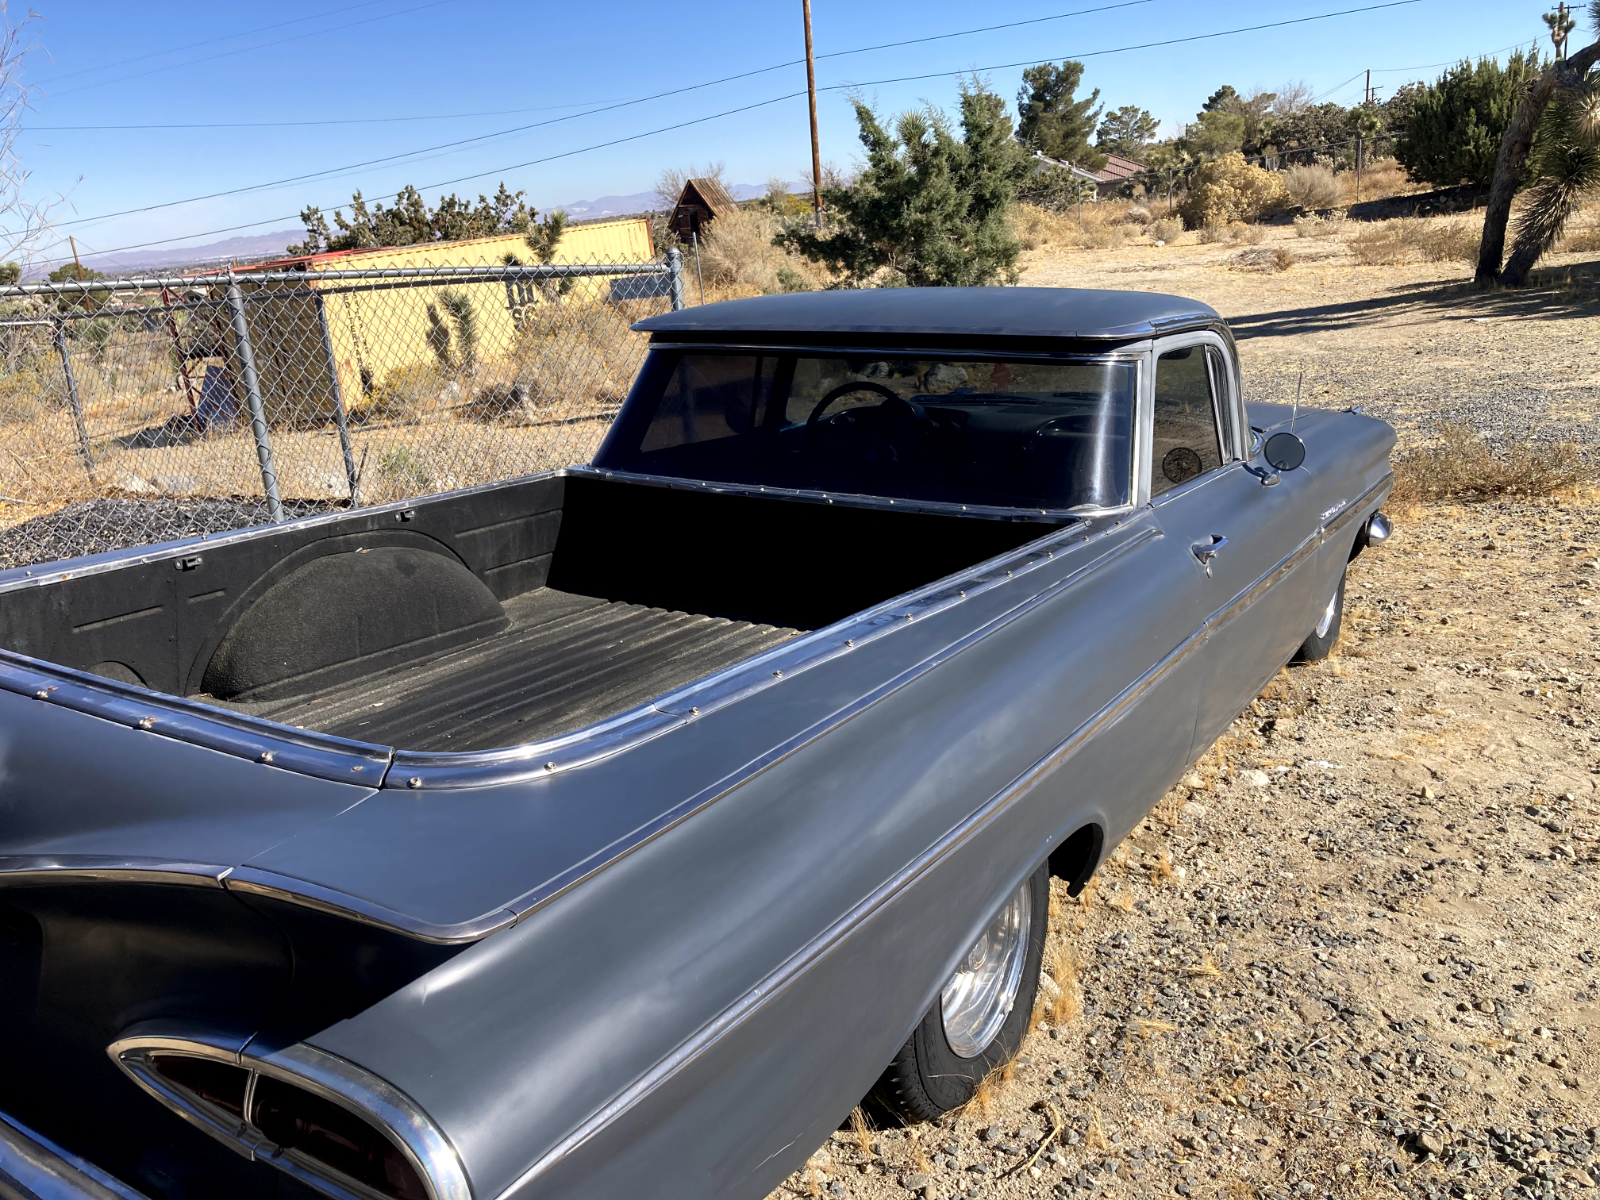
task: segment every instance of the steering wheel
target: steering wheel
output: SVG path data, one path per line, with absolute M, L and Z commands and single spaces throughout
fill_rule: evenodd
M 815 405 L 808 417 L 803 434 L 803 446 L 808 454 L 820 453 L 825 443 L 825 434 L 849 435 L 855 443 L 853 456 L 866 461 L 898 462 L 914 443 L 918 429 L 928 418 L 920 406 L 902 397 L 886 386 L 872 381 L 851 381 L 832 389 Z M 884 402 L 875 408 L 857 413 L 846 410 L 838 414 L 826 425 L 822 424 L 823 415 L 830 405 L 843 396 L 856 391 L 871 391 L 884 397 Z

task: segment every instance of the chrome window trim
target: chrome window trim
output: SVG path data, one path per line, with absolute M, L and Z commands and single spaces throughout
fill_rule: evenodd
M 26 1200 L 149 1200 L 146 1196 L 92 1163 L 73 1154 L 4 1112 L 0 1112 L 0 1192 L 7 1196 L 19 1196 Z
M 349 1061 L 305 1042 L 257 1055 L 236 1040 L 202 1031 L 169 1029 L 161 1032 L 135 1033 L 112 1042 L 106 1053 L 137 1085 L 192 1124 L 253 1161 L 264 1161 L 336 1200 L 389 1200 L 379 1192 L 342 1176 L 303 1154 L 271 1144 L 253 1125 L 170 1084 L 149 1062 L 153 1054 L 167 1053 L 229 1063 L 251 1072 L 246 1084 L 245 1111 L 247 1119 L 257 1077 L 263 1075 L 290 1083 L 361 1115 L 402 1151 L 420 1177 L 432 1200 L 473 1200 L 471 1184 L 456 1148 L 420 1106 L 393 1085 Z
M 1330 526 L 1320 525 L 1256 582 L 1207 616 L 1200 626 L 1142 675 L 1013 781 L 787 959 L 663 1059 L 577 1125 L 572 1132 L 538 1158 L 498 1194 L 501 1198 L 521 1190 L 593 1138 L 604 1128 L 709 1052 L 716 1044 L 781 995 L 815 963 L 827 957 L 855 931 L 911 887 L 921 875 L 944 861 L 1016 803 L 1037 783 L 1070 760 L 1097 733 L 1122 719 L 1139 699 L 1197 651 L 1213 630 L 1245 609 L 1256 596 L 1312 555 L 1350 517 L 1342 516 Z M 1345 513 L 1369 512 L 1384 500 L 1395 479 L 1391 471 L 1349 505 Z
M 1210 354 L 1206 356 L 1207 375 L 1212 390 L 1213 416 L 1222 462 L 1219 468 L 1196 477 L 1196 481 L 1211 478 L 1246 457 L 1242 452 L 1243 445 L 1237 431 L 1240 427 L 1239 398 L 1229 378 L 1226 397 L 1219 395 L 1217 374 Z M 1211 329 L 1185 331 L 1180 334 L 1157 339 L 1151 343 L 1148 355 L 1149 366 L 1147 432 L 1147 445 L 1153 444 L 1154 393 L 1160 357 L 1169 351 L 1196 346 L 1208 347 L 1220 354 L 1225 365 L 1233 361 L 1231 349 L 1223 338 Z M 1154 502 L 1161 502 L 1174 492 L 1195 482 L 1190 480 L 1153 496 L 1153 451 L 1146 451 L 1141 473 L 1145 481 L 1144 495 Z

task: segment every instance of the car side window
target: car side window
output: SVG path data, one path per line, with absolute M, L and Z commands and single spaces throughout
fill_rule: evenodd
M 1198 345 L 1168 351 L 1159 357 L 1155 371 L 1151 487 L 1151 497 L 1223 465 L 1215 401 L 1205 347 Z

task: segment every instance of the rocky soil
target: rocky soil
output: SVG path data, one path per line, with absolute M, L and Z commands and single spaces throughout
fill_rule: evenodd
M 1553 497 L 1394 509 L 1396 536 L 1351 565 L 1343 638 L 1328 662 L 1286 670 L 1113 856 L 1080 899 L 1056 895 L 1037 1023 L 1020 1056 L 961 1112 L 919 1127 L 841 1130 L 774 1197 L 1229 1197 L 1600 1197 L 1600 933 L 1593 918 L 1600 887 L 1600 491 Z M 1034 264 L 1032 283 L 1146 287 L 1207 299 L 1237 325 L 1251 395 L 1284 398 L 1304 369 L 1308 404 L 1367 403 L 1415 442 L 1440 418 L 1469 422 L 1498 438 L 1589 437 L 1600 386 L 1594 351 L 1600 294 L 1589 266 L 1568 267 L 1538 293 L 1483 298 L 1465 288 L 1463 267 L 1361 268 L 1344 263 L 1264 277 L 1234 270 L 1224 248 L 1206 246 L 1155 263 L 1171 278 L 1149 282 L 1122 250 Z

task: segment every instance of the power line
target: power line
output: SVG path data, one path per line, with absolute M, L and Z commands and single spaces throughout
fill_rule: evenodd
M 455 2 L 452 0 L 429 0 L 429 2 L 405 9 L 340 25 L 312 31 L 273 41 L 207 56 L 80 86 L 53 93 L 57 97 L 106 86 L 172 70 L 193 66 L 241 54 L 250 53 L 301 40 L 308 37 L 325 35 L 381 20 L 386 20 Z
M 354 125 L 470 118 L 521 114 L 591 106 L 587 104 L 572 104 L 460 114 L 370 118 L 325 119 L 306 121 L 109 125 L 27 125 L 28 131 L 118 131 L 301 127 L 327 125 Z M 815 56 L 818 60 L 849 56 L 1033 25 L 1149 3 L 1153 0 L 1120 0 L 1113 3 L 1036 18 L 827 53 Z M 804 58 L 783 62 L 622 102 L 621 105 L 641 103 L 748 78 L 803 64 Z M 608 111 L 613 105 L 593 111 Z
M 42 85 L 92 72 L 111 69 L 129 64 L 256 34 L 372 6 L 387 0 L 363 0 L 363 2 L 342 8 L 319 12 L 307 16 L 205 40 L 168 48 L 147 54 L 130 57 L 62 73 L 36 82 Z
M 807 94 L 803 91 L 785 94 L 706 116 L 510 165 L 423 185 L 419 189 L 424 191 L 518 170 L 634 141 L 783 102 Z M 1421 0 L 1388 0 L 1382 3 L 1233 29 L 1054 57 L 1080 59 L 1195 42 L 1244 33 L 1308 23 L 1337 17 L 1410 5 Z M 1037 58 L 1018 63 L 998 64 L 855 83 L 842 83 L 823 87 L 820 91 L 845 91 L 891 83 L 950 77 L 1027 65 L 1043 60 Z M 180 236 L 116 248 L 106 254 L 182 241 L 297 219 L 298 213 L 211 231 Z M 211 197 L 195 198 L 62 223 L 77 224 L 155 210 Z M 262 184 L 214 194 L 220 196 L 258 190 L 280 184 Z M 332 168 L 317 175 L 334 174 L 341 170 L 358 169 L 364 163 L 352 168 Z M 419 155 L 440 147 L 410 153 Z M 462 141 L 469 142 L 481 141 L 481 137 Z M 449 143 L 448 148 L 463 143 Z

